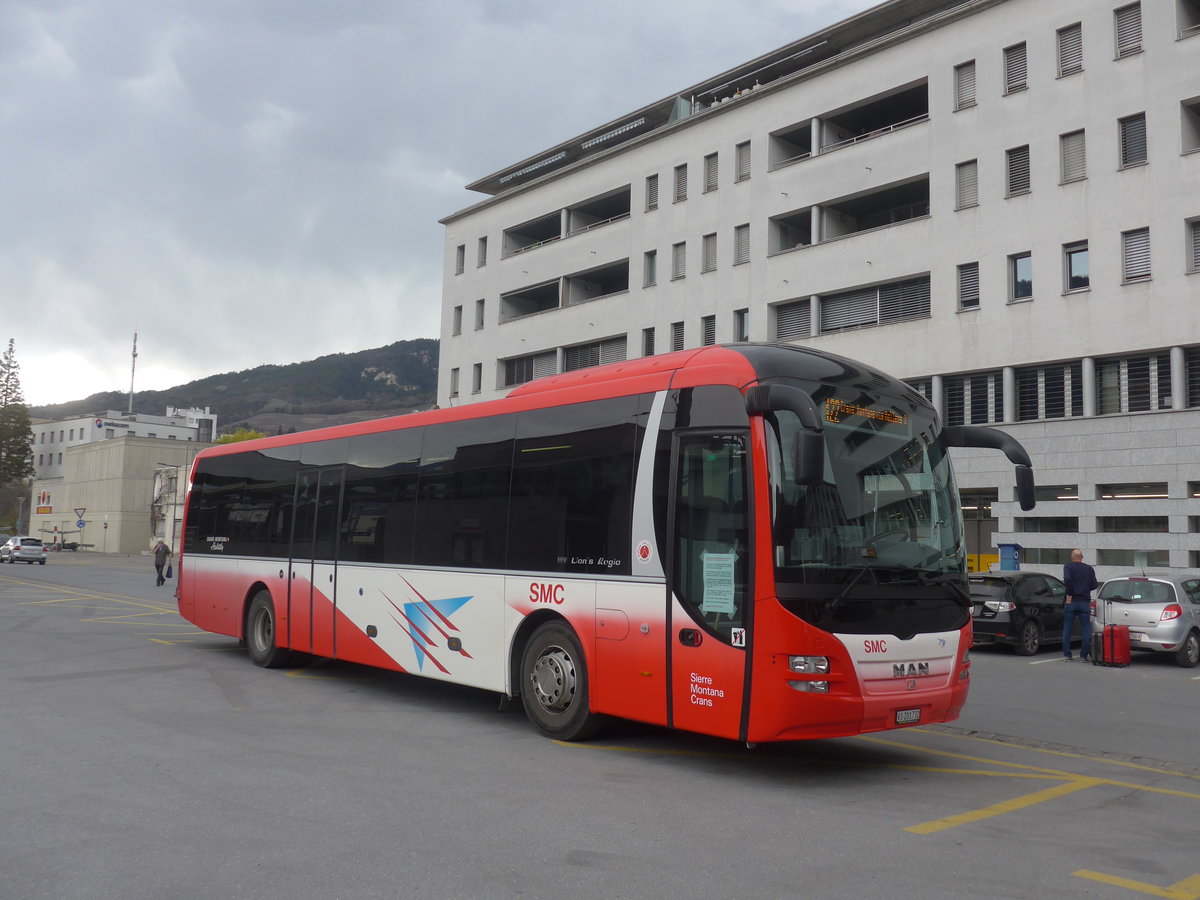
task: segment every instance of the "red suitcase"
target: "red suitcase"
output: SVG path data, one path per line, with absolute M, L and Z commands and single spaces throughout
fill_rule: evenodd
M 1120 625 L 1106 624 L 1100 633 L 1093 633 L 1090 654 L 1093 665 L 1120 667 L 1129 666 L 1131 656 L 1129 630 L 1128 626 Z M 1105 621 L 1111 620 L 1111 602 L 1106 607 Z

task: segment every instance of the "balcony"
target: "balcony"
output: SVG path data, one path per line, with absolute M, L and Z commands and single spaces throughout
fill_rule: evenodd
M 561 209 L 505 230 L 503 234 L 502 257 L 506 258 L 534 250 L 542 246 L 628 218 L 630 214 L 631 191 L 628 184 L 616 191 Z

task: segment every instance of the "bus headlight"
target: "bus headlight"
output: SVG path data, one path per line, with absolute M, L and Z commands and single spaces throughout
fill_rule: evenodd
M 821 656 L 788 656 L 788 666 L 790 671 L 799 674 L 829 674 L 829 658 Z

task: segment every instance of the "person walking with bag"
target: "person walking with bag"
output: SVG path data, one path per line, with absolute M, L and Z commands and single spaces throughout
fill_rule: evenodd
M 1081 627 L 1081 638 L 1080 659 L 1087 661 L 1090 649 L 1091 633 L 1091 617 L 1090 613 L 1091 591 L 1099 587 L 1093 567 L 1083 562 L 1083 553 L 1081 549 L 1074 549 L 1071 554 L 1071 562 L 1064 566 L 1063 579 L 1066 590 L 1064 601 L 1064 616 L 1062 642 L 1063 655 L 1066 660 L 1072 660 L 1071 639 L 1074 622 L 1077 617 Z
M 172 554 L 170 549 L 162 539 L 158 539 L 153 552 L 155 569 L 157 575 L 156 586 L 160 586 L 165 583 L 164 568 L 167 564 Z

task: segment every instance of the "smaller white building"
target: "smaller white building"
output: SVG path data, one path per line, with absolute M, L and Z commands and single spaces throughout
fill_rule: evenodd
M 110 410 L 101 415 L 91 415 L 59 420 L 35 422 L 32 426 L 32 450 L 35 478 L 39 480 L 63 477 L 64 472 L 64 455 L 68 448 L 114 438 L 132 436 L 184 441 L 212 442 L 216 433 L 217 415 L 210 413 L 209 407 L 184 409 L 168 407 L 162 416 L 137 413 L 128 414 Z

